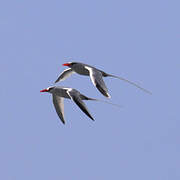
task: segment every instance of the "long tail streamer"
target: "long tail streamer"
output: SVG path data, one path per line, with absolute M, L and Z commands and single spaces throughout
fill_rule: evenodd
M 124 81 L 129 83 L 130 84 L 131 84 L 145 92 L 152 95 L 152 91 L 151 93 L 150 91 L 143 88 L 138 85 L 137 84 L 126 79 L 121 77 L 109 74 L 107 75 L 111 77 L 117 78 Z

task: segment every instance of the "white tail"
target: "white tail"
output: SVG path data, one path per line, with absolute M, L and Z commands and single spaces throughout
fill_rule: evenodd
M 143 88 L 138 85 L 137 84 L 126 79 L 121 77 L 109 74 L 107 75 L 111 77 L 117 78 L 124 81 L 129 83 L 130 84 L 131 84 L 145 92 L 152 95 L 152 91 L 151 93 L 150 91 Z
M 91 100 L 103 102 L 117 107 L 119 108 L 123 108 L 121 107 L 123 106 L 116 104 L 106 101 L 100 99 L 88 98 L 88 100 Z

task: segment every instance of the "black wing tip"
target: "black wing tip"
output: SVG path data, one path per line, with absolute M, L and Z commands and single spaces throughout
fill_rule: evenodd
M 90 119 L 93 121 L 95 121 L 95 120 L 91 115 Z
M 108 94 L 110 93 L 104 92 L 99 91 L 104 95 L 104 96 L 110 99 L 112 97 Z
M 85 113 L 92 121 L 96 121 L 94 119 L 89 112 L 85 112 Z
M 106 97 L 108 98 L 112 98 L 111 97 L 109 93 L 106 93 Z
M 107 91 L 105 90 L 104 90 L 97 82 L 96 87 L 105 97 L 110 98 L 111 98 L 111 97 Z

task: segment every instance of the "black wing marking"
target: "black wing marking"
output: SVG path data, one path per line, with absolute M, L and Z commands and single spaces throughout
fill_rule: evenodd
M 111 97 L 108 92 L 108 90 L 103 80 L 103 78 L 102 73 L 94 68 L 88 67 L 87 66 L 84 68 L 88 69 L 90 76 L 92 82 L 103 95 L 109 98 Z
M 85 104 L 80 97 L 80 93 L 77 91 L 73 89 L 69 91 L 67 91 L 67 92 L 72 100 L 76 103 L 81 110 L 90 118 L 93 120 L 94 120 L 90 113 L 89 112 Z

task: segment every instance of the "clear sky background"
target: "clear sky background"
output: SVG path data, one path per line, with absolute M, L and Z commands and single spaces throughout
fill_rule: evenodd
M 35 0 L 28 1 L 18 0 L 8 0 L 0 2 L 0 73 L 1 91 L 0 96 L 1 102 L 0 125 L 0 179 L 5 180 L 105 180 L 113 179 L 132 180 L 180 180 L 180 117 L 179 113 L 180 101 L 180 23 L 180 2 L 175 0 L 95 0 L 88 1 L 78 0 L 56 0 L 51 1 Z M 78 61 L 93 65 L 109 73 L 125 77 L 132 81 L 137 82 L 142 86 L 153 92 L 152 96 L 128 84 L 117 79 L 108 78 L 104 79 L 112 97 L 110 101 L 124 107 L 120 109 L 100 102 L 85 102 L 96 121 L 91 121 L 71 100 L 65 100 L 65 110 L 66 126 L 60 122 L 53 106 L 51 95 L 47 93 L 41 94 L 40 90 L 52 85 L 60 73 L 65 69 L 61 64 L 69 61 Z M 87 96 L 105 100 L 106 98 L 101 95 L 92 84 L 89 78 L 78 75 L 74 75 L 65 81 L 58 84 L 78 89 Z

